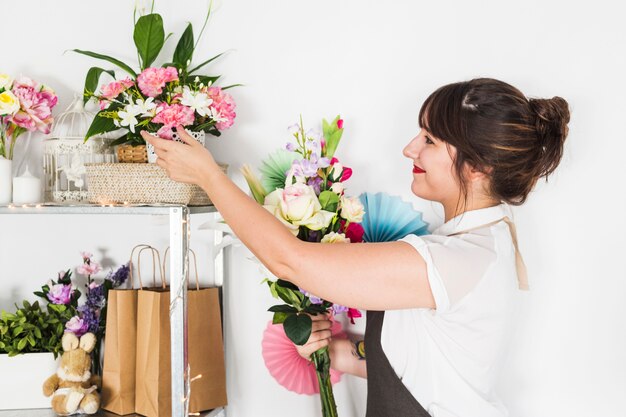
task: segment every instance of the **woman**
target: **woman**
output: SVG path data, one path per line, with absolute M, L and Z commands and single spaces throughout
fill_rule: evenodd
M 508 204 L 522 205 L 539 178 L 552 173 L 561 160 L 569 116 L 568 104 L 563 98 L 528 99 L 514 87 L 495 79 L 477 79 L 443 86 L 429 96 L 419 113 L 420 132 L 402 152 L 412 161 L 413 180 L 411 188 L 416 196 L 443 204 L 445 223 L 428 236 L 409 236 L 396 242 L 355 245 L 321 245 L 298 240 L 276 218 L 244 193 L 222 173 L 209 152 L 178 129 L 189 146 L 156 138 L 142 131 L 144 138 L 155 146 L 159 163 L 173 180 L 198 184 L 204 189 L 238 237 L 274 274 L 332 302 L 368 310 L 364 361 L 349 341 L 330 341 L 330 318 L 321 315 L 315 318 L 312 335 L 299 352 L 307 358 L 315 350 L 330 343 L 332 366 L 363 377 L 368 376 L 367 417 L 431 416 L 494 417 L 508 414 L 493 391 L 519 289 L 527 289 L 526 277 Z M 317 273 L 320 263 L 336 272 L 331 276 Z

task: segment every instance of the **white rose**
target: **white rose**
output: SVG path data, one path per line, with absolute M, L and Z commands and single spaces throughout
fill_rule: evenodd
M 321 243 L 350 243 L 350 239 L 345 236 L 345 234 L 341 233 L 330 232 L 330 233 L 326 235 L 321 239 Z
M 342 194 L 344 190 L 344 186 L 343 183 L 339 182 L 335 182 L 337 183 L 333 183 L 331 187 L 331 191 L 339 195 L 341 195 Z
M 13 81 L 13 80 L 8 74 L 0 73 L 0 90 L 3 89 L 9 89 Z
M 0 116 L 4 116 L 11 115 L 15 114 L 20 108 L 20 103 L 18 98 L 10 91 L 5 91 L 0 94 Z
M 341 211 L 340 213 L 342 217 L 350 222 L 360 223 L 362 220 L 365 213 L 364 208 L 359 199 L 355 197 L 341 197 Z
M 322 210 L 317 196 L 312 187 L 301 183 L 297 183 L 282 189 L 278 189 L 266 196 L 264 203 L 265 208 L 286 224 L 295 225 L 296 229 L 292 229 L 292 233 L 297 234 L 297 226 L 304 226 L 312 230 L 318 230 L 328 226 L 334 217 L 334 213 Z
M 330 177 L 331 181 L 336 181 L 340 180 L 342 176 L 343 166 L 340 162 L 334 162 L 336 163 L 332 165 L 332 169 L 330 173 Z

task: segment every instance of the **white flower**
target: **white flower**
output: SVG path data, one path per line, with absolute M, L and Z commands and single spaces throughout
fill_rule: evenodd
M 118 115 L 120 119 L 116 124 L 117 126 L 128 127 L 132 133 L 135 133 L 135 127 L 138 123 L 137 116 L 142 112 L 138 105 L 133 104 L 131 99 L 131 104 L 125 106 L 124 110 L 119 111 Z
M 321 239 L 321 243 L 350 243 L 350 239 L 345 236 L 345 234 L 341 233 L 330 232 Z
M 11 77 L 7 74 L 3 73 L 0 73 L 0 90 L 5 89 L 9 89 L 13 81 L 12 77 Z
M 221 116 L 221 115 L 214 107 L 210 107 L 209 110 L 209 114 L 211 119 L 217 122 L 224 122 L 228 120 L 227 118 Z
M 298 230 L 298 226 L 304 226 L 312 230 L 319 230 L 328 226 L 334 217 L 335 213 L 323 210 L 316 194 L 312 187 L 305 184 L 296 183 L 283 189 L 278 189 L 266 196 L 264 203 L 264 207 L 278 218 L 289 227 L 294 235 L 297 235 Z
M 365 213 L 363 205 L 357 197 L 347 197 L 343 196 L 345 197 L 341 197 L 341 211 L 339 215 L 350 222 L 360 223 L 363 219 Z
M 337 181 L 341 179 L 342 177 L 343 165 L 338 162 L 334 162 L 336 163 L 332 165 L 332 169 L 330 173 L 330 177 L 331 181 Z
M 208 98 L 207 94 L 199 92 L 194 94 L 187 85 L 183 89 L 183 93 L 181 103 L 182 104 L 191 108 L 195 110 L 200 116 L 204 116 L 208 115 L 211 111 L 209 106 L 213 103 L 212 99 Z
M 8 90 L 0 93 L 0 116 L 4 116 L 11 115 L 15 114 L 20 108 L 20 104 L 19 100 L 12 92 Z
M 154 98 L 150 97 L 144 101 L 145 100 L 138 99 L 136 103 L 131 105 L 127 106 L 131 113 L 135 114 L 135 116 L 139 115 L 143 117 L 153 117 L 156 113 L 156 103 L 154 103 Z
M 341 195 L 344 191 L 344 187 L 343 183 L 339 182 L 334 182 L 336 183 L 333 183 L 330 189 L 331 189 L 331 191 L 339 195 Z

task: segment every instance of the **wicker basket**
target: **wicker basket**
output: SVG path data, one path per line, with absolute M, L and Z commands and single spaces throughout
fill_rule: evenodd
M 136 146 L 128 145 L 119 145 L 117 148 L 117 154 L 119 163 L 144 163 L 148 162 L 148 157 L 147 152 L 146 145 L 140 145 Z
M 164 169 L 155 164 L 143 163 L 96 163 L 94 164 L 85 164 L 87 174 L 88 194 L 87 198 L 90 203 L 108 204 L 113 203 L 145 204 L 158 203 L 165 203 L 191 205 L 210 205 L 211 203 L 205 192 L 197 185 L 174 182 L 168 177 Z M 220 164 L 221 169 L 226 173 L 227 165 Z

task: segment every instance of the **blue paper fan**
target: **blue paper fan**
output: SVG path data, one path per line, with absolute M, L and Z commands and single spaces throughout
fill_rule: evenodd
M 422 220 L 422 213 L 414 209 L 410 203 L 404 201 L 399 197 L 395 196 L 391 196 L 385 193 L 362 193 L 359 198 L 365 209 L 365 214 L 361 223 L 364 229 L 364 242 L 382 242 L 395 241 L 401 239 L 410 234 L 423 235 L 428 234 L 428 224 Z

